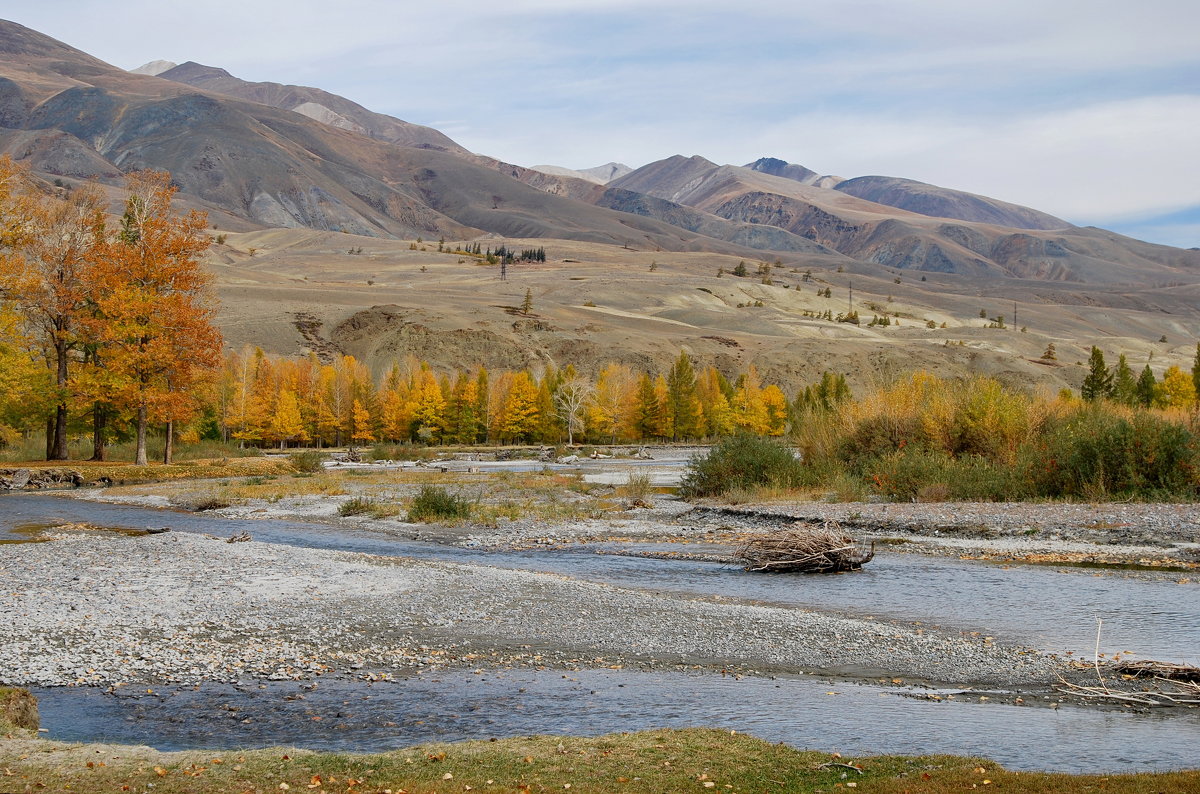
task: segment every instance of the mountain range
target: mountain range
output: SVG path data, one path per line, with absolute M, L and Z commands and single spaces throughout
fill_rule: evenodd
M 116 184 L 123 172 L 148 166 L 171 171 L 185 198 L 216 213 L 231 228 L 303 227 L 385 237 L 438 236 L 461 239 L 487 233 L 504 236 L 560 238 L 671 250 L 785 254 L 788 262 L 809 265 L 844 259 L 896 269 L 1090 283 L 1171 282 L 1200 269 L 1200 254 L 1140 242 L 1096 229 L 1080 229 L 1048 214 L 997 200 L 899 178 L 872 176 L 842 179 L 768 157 L 744 166 L 718 165 L 699 157 L 676 156 L 632 170 L 616 162 L 583 172 L 546 166 L 523 168 L 470 152 L 437 130 L 384 115 L 317 88 L 240 80 L 222 69 L 195 63 L 156 62 L 129 73 L 14 22 L 0 22 L 0 147 L 49 177 L 93 178 Z

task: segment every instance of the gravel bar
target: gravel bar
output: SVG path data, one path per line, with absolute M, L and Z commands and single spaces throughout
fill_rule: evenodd
M 682 596 L 578 581 L 558 575 L 300 548 L 255 542 L 230 543 L 213 537 L 178 533 L 134 537 L 64 532 L 48 542 L 0 546 L 0 617 L 0 682 L 19 685 L 154 685 L 247 680 L 304 680 L 327 674 L 376 679 L 447 667 L 476 669 L 510 666 L 676 668 L 680 666 L 766 674 L 819 673 L 864 678 L 894 677 L 947 685 L 1004 687 L 1045 686 L 1064 670 L 1064 663 L 1030 649 L 999 646 L 987 638 L 801 610 Z

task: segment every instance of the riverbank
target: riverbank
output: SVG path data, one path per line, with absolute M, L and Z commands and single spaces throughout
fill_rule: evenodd
M 1200 772 L 1186 771 L 1146 774 L 1072 775 L 1009 771 L 987 760 L 947 756 L 846 756 L 829 751 L 802 750 L 727 731 L 690 729 L 616 734 L 592 738 L 546 736 L 419 746 L 384 754 L 352 755 L 287 750 L 221 751 L 163 753 L 140 747 L 0 739 L 0 752 L 8 785 L 30 790 L 93 792 L 152 789 L 160 794 L 241 791 L 346 791 L 459 793 L 465 791 L 561 791 L 597 794 L 619 791 L 672 794 L 682 791 L 753 792 L 812 792 L 857 788 L 885 794 L 918 791 L 932 794 L 974 788 L 993 788 L 1031 792 L 1157 792 L 1183 794 L 1200 787 Z

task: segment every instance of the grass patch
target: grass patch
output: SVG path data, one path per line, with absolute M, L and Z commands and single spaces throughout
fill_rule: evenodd
M 375 511 L 377 504 L 376 500 L 368 497 L 355 497 L 340 504 L 337 511 L 339 516 L 347 517 L 373 513 Z
M 421 489 L 408 508 L 407 519 L 411 522 L 427 522 L 466 519 L 471 515 L 471 505 L 470 501 L 441 487 L 428 485 Z
M 738 792 L 811 792 L 856 789 L 884 794 L 907 792 L 927 794 L 989 789 L 1042 793 L 1112 792 L 1184 794 L 1200 787 L 1200 771 L 1100 776 L 1009 772 L 990 761 L 950 756 L 901 757 L 887 756 L 845 758 L 716 730 L 688 729 L 655 731 L 588 738 L 546 736 L 419 746 L 384 754 L 358 755 L 272 750 L 226 753 L 202 752 L 158 754 L 126 748 L 101 756 L 89 747 L 31 752 L 4 762 L 13 772 L 6 779 L 14 790 L 69 790 L 78 792 L 145 791 L 151 786 L 159 794 L 241 791 L 402 791 L 443 794 L 471 791 L 668 794 L 691 791 Z
M 36 731 L 40 725 L 36 698 L 27 690 L 20 688 L 0 686 L 0 735 L 18 730 Z
M 299 451 L 292 453 L 287 457 L 295 472 L 299 473 L 312 474 L 320 472 L 324 469 L 323 463 L 326 458 L 325 454 L 321 452 L 313 450 Z

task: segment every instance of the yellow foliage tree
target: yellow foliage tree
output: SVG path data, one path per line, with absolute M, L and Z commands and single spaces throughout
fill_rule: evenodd
M 1195 385 L 1190 372 L 1184 372 L 1180 367 L 1173 365 L 1167 369 L 1157 387 L 1161 400 L 1165 407 L 1186 407 L 1196 402 L 1197 396 Z
M 358 399 L 354 399 L 352 408 L 351 441 L 359 443 L 370 443 L 374 441 L 375 436 L 369 411 Z

